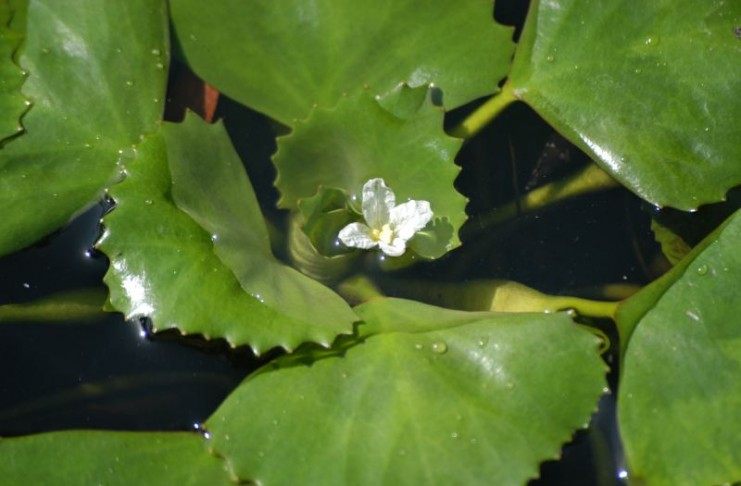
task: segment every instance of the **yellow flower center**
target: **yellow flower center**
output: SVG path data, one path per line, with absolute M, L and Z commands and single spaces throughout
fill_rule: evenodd
M 376 241 L 382 242 L 386 244 L 390 244 L 393 240 L 394 236 L 394 232 L 389 224 L 384 224 L 380 230 L 374 228 L 372 231 L 372 238 Z

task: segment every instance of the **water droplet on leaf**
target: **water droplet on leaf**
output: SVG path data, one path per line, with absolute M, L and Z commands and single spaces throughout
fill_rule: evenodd
M 434 342 L 431 346 L 432 352 L 438 354 L 444 354 L 447 350 L 447 345 L 445 342 L 439 341 L 438 342 Z

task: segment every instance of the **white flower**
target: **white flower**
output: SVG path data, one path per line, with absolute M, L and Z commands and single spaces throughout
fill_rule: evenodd
M 352 223 L 344 227 L 339 233 L 339 238 L 346 246 L 364 249 L 370 249 L 378 246 L 387 256 L 400 256 L 406 251 L 406 243 L 432 219 L 433 215 L 429 202 L 411 200 L 397 206 L 395 202 L 395 196 L 392 190 L 387 187 L 383 179 L 376 178 L 368 181 L 364 184 L 362 192 L 362 212 L 367 224 L 359 223 Z

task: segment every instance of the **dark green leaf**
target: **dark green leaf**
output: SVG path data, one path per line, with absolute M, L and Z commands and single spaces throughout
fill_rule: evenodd
M 173 21 L 179 41 L 190 64 L 198 74 L 229 96 L 288 125 L 306 117 L 315 104 L 324 107 L 334 106 L 343 94 L 355 94 L 367 85 L 373 94 L 385 93 L 404 81 L 414 87 L 433 83 L 443 90 L 445 107 L 452 108 L 492 92 L 498 81 L 506 74 L 512 52 L 511 29 L 494 23 L 492 2 L 484 0 L 461 0 L 454 2 L 429 2 L 422 5 L 415 1 L 360 2 L 352 0 L 321 0 L 308 3 L 303 0 L 274 1 L 270 0 L 253 1 L 229 0 L 206 4 L 200 0 L 172 0 L 171 4 Z
M 15 134 L 22 130 L 20 119 L 27 107 L 27 101 L 21 93 L 21 88 L 24 78 L 23 72 L 14 61 L 14 55 L 21 43 L 24 35 L 18 29 L 26 27 L 16 24 L 11 29 L 11 22 L 17 15 L 15 2 L 8 0 L 0 0 L 0 142 L 6 138 Z
M 741 146 L 738 142 L 738 121 L 741 117 L 741 104 L 736 100 L 741 89 L 741 43 L 734 31 L 741 22 L 741 3 L 731 1 L 657 0 L 649 2 L 635 2 L 628 0 L 551 0 L 533 2 L 514 62 L 510 80 L 515 95 L 528 103 L 572 142 L 587 152 L 613 176 L 640 196 L 655 204 L 687 209 L 723 199 L 727 190 L 741 182 Z

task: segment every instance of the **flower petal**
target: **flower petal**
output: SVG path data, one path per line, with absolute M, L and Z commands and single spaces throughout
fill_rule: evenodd
M 419 231 L 425 227 L 434 216 L 428 201 L 421 201 L 411 200 L 390 209 L 390 223 L 397 237 L 407 241 L 413 237 L 415 233 Z
M 395 204 L 395 196 L 392 190 L 387 187 L 383 179 L 379 178 L 374 178 L 365 183 L 362 190 L 362 211 L 367 224 L 372 228 L 379 229 L 385 224 L 389 222 L 389 214 L 391 209 Z
M 355 222 L 347 225 L 340 231 L 338 237 L 346 246 L 364 249 L 369 249 L 374 247 L 378 244 L 371 236 L 371 229 L 364 224 Z
M 390 244 L 388 244 L 382 241 L 378 243 L 380 248 L 386 255 L 394 257 L 400 256 L 404 254 L 406 250 L 406 240 L 398 237 L 395 237 Z

